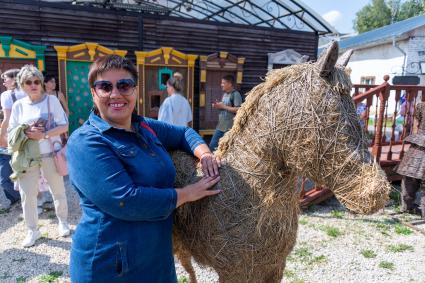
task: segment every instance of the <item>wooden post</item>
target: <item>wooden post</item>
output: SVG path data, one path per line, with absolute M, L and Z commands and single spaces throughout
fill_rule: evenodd
M 380 157 L 382 150 L 382 129 L 385 123 L 384 119 L 385 111 L 386 100 L 388 99 L 389 93 L 389 82 L 388 84 L 389 76 L 385 74 L 384 79 L 385 83 L 383 85 L 385 86 L 380 90 L 379 97 L 379 101 L 380 105 L 379 106 L 378 119 L 376 127 L 375 136 L 374 141 L 375 141 L 372 149 L 372 153 L 375 157 L 377 161 L 379 161 L 381 156 Z

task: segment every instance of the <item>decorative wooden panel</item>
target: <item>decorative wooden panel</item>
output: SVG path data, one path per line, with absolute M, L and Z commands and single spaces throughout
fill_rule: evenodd
M 32 64 L 42 71 L 43 71 L 45 67 L 45 63 L 44 52 L 47 46 L 36 45 L 30 44 L 23 41 L 17 40 L 10 36 L 0 36 L 0 73 L 13 68 L 19 68 L 26 64 Z M 0 85 L 0 93 L 6 90 L 3 86 L 4 85 Z
M 242 83 L 243 73 L 243 65 L 246 59 L 242 57 L 237 57 L 227 52 L 222 51 L 220 52 L 214 53 L 207 56 L 200 56 L 200 83 L 199 106 L 199 130 L 202 135 L 208 135 L 212 134 L 218 122 L 218 117 L 219 111 L 212 108 L 212 103 L 221 100 L 223 93 L 221 89 L 221 80 L 223 76 L 228 75 L 234 76 L 236 84 L 235 88 L 239 90 Z
M 120 50 L 112 50 L 96 43 L 83 43 L 72 46 L 55 46 L 58 58 L 59 82 L 59 88 L 65 95 L 68 101 L 68 105 L 70 112 L 69 120 L 70 128 L 70 132 L 74 131 L 77 128 L 87 119 L 92 107 L 92 101 L 88 79 L 88 72 L 90 64 L 99 57 L 109 54 L 116 54 L 120 56 L 125 56 L 128 51 Z
M 163 47 L 149 52 L 136 51 L 137 64 L 139 75 L 139 94 L 138 113 L 148 117 L 157 118 L 160 105 L 167 96 L 164 86 L 168 78 L 177 71 L 183 75 L 183 80 L 184 90 L 182 94 L 188 99 L 193 111 L 194 109 L 194 69 L 195 61 L 198 56 L 190 54 L 185 54 L 170 47 Z

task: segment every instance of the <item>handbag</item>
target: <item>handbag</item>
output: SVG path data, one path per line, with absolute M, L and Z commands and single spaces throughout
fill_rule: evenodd
M 59 141 L 54 141 L 53 143 L 49 137 L 48 140 L 52 151 L 52 155 L 56 169 L 57 173 L 61 176 L 65 176 L 68 175 L 68 169 L 66 157 L 66 145 L 61 145 L 63 144 Z M 48 101 L 47 100 L 48 108 L 48 119 L 47 128 L 50 128 L 51 115 L 50 108 L 49 97 L 47 97 Z M 58 144 L 58 148 L 60 148 L 59 150 L 55 150 L 55 145 Z

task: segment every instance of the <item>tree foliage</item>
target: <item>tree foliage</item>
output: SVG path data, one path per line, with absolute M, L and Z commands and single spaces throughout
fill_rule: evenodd
M 374 29 L 396 22 L 404 20 L 408 18 L 423 14 L 425 14 L 425 0 L 372 0 L 372 2 L 363 7 L 361 10 L 356 13 L 356 17 L 354 21 L 354 28 L 358 33 L 362 33 Z

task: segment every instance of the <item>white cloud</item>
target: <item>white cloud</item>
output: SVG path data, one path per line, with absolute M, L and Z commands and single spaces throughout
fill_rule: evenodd
M 336 10 L 332 10 L 322 15 L 322 16 L 327 22 L 333 26 L 336 26 L 340 19 L 342 19 L 342 14 L 340 11 Z

